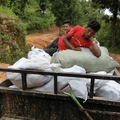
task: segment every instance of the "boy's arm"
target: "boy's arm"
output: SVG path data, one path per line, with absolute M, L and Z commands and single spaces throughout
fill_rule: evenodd
M 69 40 L 71 39 L 71 36 L 67 34 L 63 39 L 64 44 L 69 48 L 67 49 L 74 49 L 74 47 L 70 44 Z
M 95 38 L 91 38 L 90 40 L 92 44 L 93 45 L 89 47 L 89 48 L 93 54 L 97 57 L 100 57 L 101 55 L 101 51 L 99 47 L 94 39 Z
M 71 39 L 71 36 L 67 34 L 63 39 L 64 44 L 69 48 L 67 49 L 78 50 L 76 51 L 81 51 L 81 48 L 80 47 L 76 48 L 70 44 L 69 40 Z

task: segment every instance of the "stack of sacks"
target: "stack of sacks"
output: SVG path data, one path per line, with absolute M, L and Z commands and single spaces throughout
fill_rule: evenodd
M 39 56 L 39 57 L 43 57 L 47 60 L 50 61 L 51 60 L 51 56 L 48 54 L 42 49 L 35 48 L 34 46 L 30 49 L 32 50 L 28 52 L 28 59 L 35 58 Z
M 65 86 L 66 84 L 66 83 L 70 85 L 75 96 L 80 98 L 84 100 L 85 101 L 87 100 L 88 94 L 87 89 L 86 80 L 85 78 L 71 77 L 60 77 L 59 75 L 58 80 L 58 85 L 57 83 L 58 88 L 58 92 L 61 93 L 61 88 Z M 58 73 L 59 70 L 59 72 L 70 73 L 84 73 L 84 74 L 86 73 L 85 69 L 79 66 L 74 65 L 73 67 L 64 69 L 60 68 L 59 68 L 57 64 L 55 66 L 55 64 L 51 64 L 52 70 L 53 68 L 55 72 L 56 68 Z M 52 78 L 48 83 L 41 87 L 35 88 L 33 90 L 41 91 L 45 92 L 43 91 L 52 92 L 53 94 L 54 90 L 54 78 Z M 70 92 L 70 90 L 69 86 L 66 86 L 63 90 L 66 92 Z M 52 66 L 54 65 L 54 67 Z
M 37 70 L 55 72 L 64 72 L 81 73 L 86 73 L 86 71 L 82 68 L 78 66 L 74 66 L 71 68 L 66 69 L 62 69 L 60 66 L 60 64 L 50 64 L 50 56 L 42 50 L 33 48 L 33 50 L 28 53 L 28 59 L 24 58 L 22 58 L 19 60 L 13 65 L 8 68 L 19 69 L 29 70 L 27 69 L 33 70 Z M 27 77 L 27 87 L 30 88 L 33 90 L 46 91 L 51 92 L 55 92 L 53 91 L 54 87 L 53 85 L 54 80 L 53 76 L 48 75 L 44 75 L 28 74 Z M 85 100 L 87 100 L 87 94 L 88 96 L 87 90 L 86 81 L 83 80 L 83 78 L 69 77 L 59 77 L 58 80 L 58 91 L 61 92 L 60 89 L 67 83 L 72 86 L 73 92 L 76 96 Z M 22 74 L 18 73 L 7 72 L 6 75 L 8 79 L 12 82 L 14 86 L 10 86 L 10 88 L 22 88 L 22 80 L 21 75 Z M 65 91 L 68 91 L 69 93 L 69 87 L 65 88 Z M 35 88 L 33 89 L 31 88 Z
M 53 71 L 50 67 L 50 56 L 42 50 L 38 49 L 34 49 L 27 54 L 29 55 L 28 58 L 30 59 L 22 58 L 16 62 L 16 63 L 9 67 L 7 68 L 19 69 L 30 70 L 34 70 L 47 71 L 45 72 L 50 71 L 50 72 Z M 53 76 L 47 75 L 30 74 L 29 74 L 27 76 L 27 87 L 30 88 L 34 87 L 41 86 L 51 80 Z M 20 88 L 22 88 L 22 80 L 21 75 L 22 74 L 18 73 L 7 72 L 6 75 L 9 80 L 15 85 Z M 39 50 L 41 51 L 38 51 Z
M 108 98 L 113 99 L 120 99 L 120 84 L 115 81 L 111 80 L 108 80 L 96 79 L 94 85 L 94 90 L 95 96 Z M 94 73 L 90 73 L 90 74 L 101 75 L 108 75 L 109 76 L 114 74 L 114 70 L 113 70 L 109 73 L 104 72 L 106 71 L 102 71 Z M 88 79 L 89 81 L 87 81 L 87 88 L 88 92 L 90 92 L 90 79 Z
M 96 79 L 94 85 L 94 92 L 95 94 L 97 90 L 101 87 L 105 85 L 109 80 Z M 88 74 L 99 75 L 104 75 L 102 76 L 107 75 L 109 76 L 114 74 L 114 70 L 112 70 L 112 71 L 108 73 L 104 71 L 101 71 L 93 73 L 92 72 Z M 90 91 L 91 79 L 89 79 L 85 82 L 87 82 L 87 87 L 89 93 Z
M 86 69 L 79 65 L 73 65 L 70 67 L 66 68 L 62 68 L 60 62 L 56 63 L 51 63 L 51 56 L 50 56 L 42 50 L 40 49 L 32 48 L 32 52 L 31 50 L 28 54 L 28 59 L 24 58 L 22 58 L 18 61 L 12 66 L 9 68 L 22 69 L 29 69 L 45 71 L 57 72 L 70 73 L 86 73 Z M 78 97 L 81 98 L 86 101 L 88 96 L 88 92 L 90 91 L 90 79 L 85 78 L 71 77 L 65 77 L 59 76 L 58 79 L 58 92 L 61 93 L 61 88 L 62 88 L 67 84 L 69 84 L 72 88 L 73 92 L 77 98 Z M 27 77 L 27 86 L 33 90 L 35 90 L 45 92 L 54 92 L 54 80 L 53 76 L 48 75 L 44 75 L 28 74 Z M 109 60 L 107 61 L 113 61 L 110 63 L 112 64 L 108 66 L 108 63 L 103 69 L 107 71 L 98 71 L 99 69 L 101 70 L 100 64 L 95 70 L 95 68 L 97 65 L 92 67 L 93 69 L 93 70 L 88 68 L 91 66 L 89 66 L 90 61 L 91 60 L 87 58 L 89 61 L 86 65 L 86 68 L 88 64 L 89 67 L 88 67 L 87 72 L 88 70 L 90 74 L 107 75 L 113 75 L 113 72 L 105 72 L 112 70 L 115 66 L 119 65 L 113 59 L 109 58 L 108 58 Z M 11 73 L 7 72 L 6 75 L 7 73 L 8 80 L 9 78 L 14 85 L 15 86 L 10 86 L 10 88 L 22 88 L 21 75 L 18 73 Z M 102 94 L 105 87 L 109 81 L 107 80 L 97 80 L 99 79 L 95 80 L 95 84 L 94 93 L 98 96 L 100 96 L 107 97 L 103 94 Z M 70 90 L 70 89 L 67 85 L 64 89 L 64 91 L 69 92 Z M 62 57 L 61 60 L 63 59 L 65 62 L 65 64 L 67 60 Z M 97 62 L 97 59 L 100 63 L 99 59 L 94 56 Z M 85 59 L 81 58 L 85 61 L 87 60 Z M 77 62 L 74 62 L 74 64 L 77 64 Z M 68 54 L 68 56 L 66 55 L 68 58 L 69 56 Z M 103 56 L 101 59 L 103 60 Z M 106 91 L 104 92 L 108 92 L 110 91 Z M 104 64 L 105 63 L 101 64 L 104 65 Z M 78 52 L 77 50 L 76 52 Z M 116 98 L 118 98 L 117 96 Z M 88 49 L 87 50 L 88 52 Z
M 101 56 L 98 58 L 95 56 L 93 54 L 88 48 L 84 48 L 81 52 L 79 51 L 70 50 L 70 49 L 57 52 L 56 52 L 55 56 L 52 57 L 51 62 L 52 63 L 60 63 L 62 68 L 68 68 L 73 66 L 76 65 L 80 66 L 85 69 L 87 73 L 102 75 L 113 75 L 113 72 L 110 71 L 115 71 L 113 70 L 117 67 L 120 67 L 119 63 L 113 59 L 113 58 L 109 56 L 109 52 L 108 52 L 107 48 L 103 47 L 104 46 L 99 46 L 101 50 Z M 97 96 L 99 96 L 120 99 L 120 96 L 117 94 L 119 90 L 120 86 L 119 86 L 120 84 L 114 81 L 114 87 L 109 85 L 109 80 L 101 80 L 97 79 L 96 81 L 95 79 L 94 92 Z M 90 79 L 87 79 L 86 81 L 87 83 L 87 87 L 89 93 L 90 91 Z M 114 90 L 115 88 L 116 85 L 119 88 L 115 90 Z M 108 85 L 109 87 L 110 89 L 108 89 Z M 107 96 L 107 92 L 109 92 L 108 94 Z M 109 93 L 112 92 L 112 94 Z
M 96 91 L 95 95 L 97 96 L 104 97 L 112 99 L 120 99 L 120 84 L 115 81 L 110 80 L 109 82 L 108 80 L 108 82 L 104 84 L 105 85 L 101 87 Z
M 113 70 L 114 68 L 119 67 L 120 67 L 119 63 L 111 58 L 109 55 L 107 48 L 103 47 L 100 47 L 101 51 L 101 56 L 98 58 L 95 56 L 93 54 L 90 50 L 89 48 L 85 48 L 81 51 L 76 51 L 68 49 L 66 50 L 60 51 L 55 54 L 56 55 L 52 57 L 51 62 L 52 63 L 60 63 L 62 68 L 69 68 L 75 65 L 81 66 L 81 67 L 85 69 L 87 73 L 94 72 L 104 71 L 108 73 L 109 72 Z

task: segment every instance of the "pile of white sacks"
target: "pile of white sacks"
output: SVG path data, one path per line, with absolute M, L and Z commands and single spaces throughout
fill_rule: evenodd
M 60 64 L 50 63 L 52 57 L 41 49 L 39 49 L 32 47 L 31 51 L 28 54 L 28 58 L 22 58 L 16 62 L 16 63 L 9 67 L 10 68 L 18 69 L 31 70 L 37 70 L 53 72 L 75 73 L 82 73 L 86 74 L 86 73 L 85 69 L 79 66 L 75 65 L 73 67 L 64 69 L 60 67 Z M 65 77 L 59 76 L 58 79 L 58 92 L 61 93 L 61 88 L 67 83 L 70 85 L 75 96 L 84 99 L 85 102 L 86 101 L 88 97 L 88 93 L 90 90 L 90 79 L 86 78 L 70 77 Z M 105 97 L 113 99 L 120 99 L 120 84 L 112 80 L 101 80 L 97 79 L 96 81 L 95 79 L 94 92 L 96 96 L 98 96 Z M 27 77 L 27 87 L 32 89 L 33 90 L 47 92 L 54 92 L 54 77 L 50 75 L 44 75 L 32 74 L 28 74 Z M 9 86 L 11 88 L 22 88 L 22 80 L 21 75 L 22 74 L 18 73 L 7 72 L 6 74 L 7 78 L 11 81 L 13 85 Z M 105 75 L 113 75 L 114 70 L 109 73 L 106 73 L 105 71 L 101 71 L 94 73 L 90 73 L 92 74 Z M 70 90 L 69 86 L 64 87 L 64 91 L 69 92 Z

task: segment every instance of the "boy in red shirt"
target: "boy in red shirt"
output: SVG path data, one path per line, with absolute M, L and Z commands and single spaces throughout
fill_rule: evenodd
M 63 22 L 63 25 L 64 35 L 57 38 L 49 45 L 45 48 L 43 50 L 47 53 L 52 56 L 54 52 L 55 53 L 58 49 L 58 41 L 62 36 L 62 38 L 70 31 L 71 27 L 71 22 L 68 20 L 67 20 Z
M 68 32 L 66 36 L 63 36 L 59 38 L 58 45 L 58 49 L 61 50 L 70 49 L 74 50 L 81 51 L 81 48 L 86 47 L 90 49 L 93 54 L 97 57 L 100 57 L 101 56 L 101 52 L 99 48 L 94 39 L 94 37 L 96 33 L 100 28 L 101 27 L 100 24 L 96 21 L 91 21 L 86 28 L 84 28 L 80 26 L 76 26 Z

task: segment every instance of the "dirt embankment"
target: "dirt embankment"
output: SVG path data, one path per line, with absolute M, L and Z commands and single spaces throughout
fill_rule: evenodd
M 0 67 L 6 67 L 11 66 L 9 64 L 1 63 L 0 62 Z M 0 72 L 0 80 L 1 80 L 5 77 L 5 73 L 4 72 Z
M 37 33 L 26 36 L 27 44 L 29 44 L 31 46 L 35 46 L 37 48 L 43 48 L 47 46 L 49 44 L 56 38 L 57 38 L 59 33 L 58 30 L 55 30 L 55 32 L 43 33 Z M 115 59 L 120 65 L 120 54 L 118 54 L 110 53 L 110 56 L 113 57 L 114 61 Z M 8 64 L 0 63 L 0 67 L 7 67 L 11 65 Z M 5 73 L 1 72 L 0 73 L 0 79 L 1 79 L 5 77 Z M 119 71 L 120 73 L 120 68 Z
M 47 46 L 49 44 L 56 38 L 58 37 L 59 31 L 58 29 L 55 29 L 56 32 L 51 32 L 47 33 L 49 32 L 45 33 L 37 33 L 26 36 L 26 41 L 29 46 L 35 46 L 37 48 L 43 48 Z M 0 63 L 0 67 L 6 67 L 11 66 L 11 65 L 4 63 Z M 0 80 L 1 80 L 5 77 L 6 77 L 4 72 L 0 72 Z

